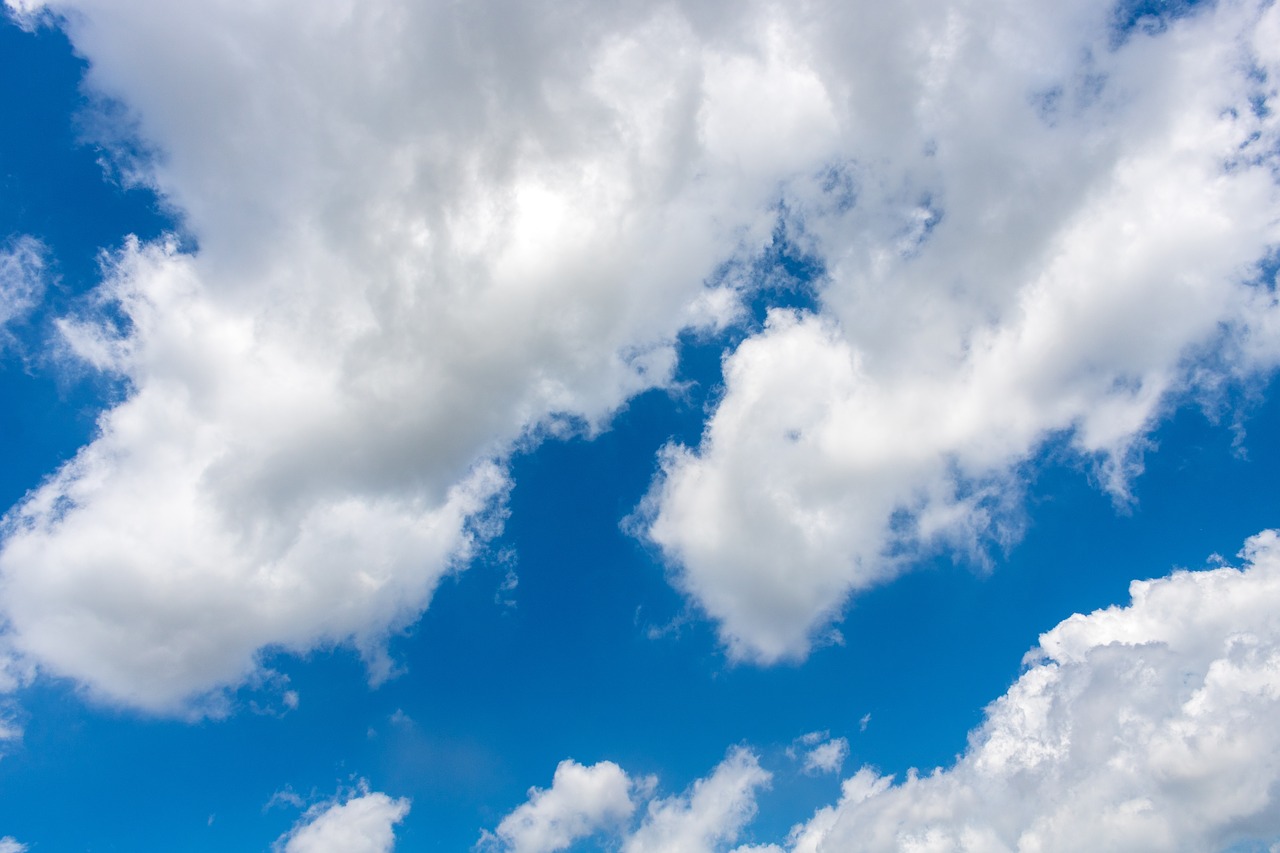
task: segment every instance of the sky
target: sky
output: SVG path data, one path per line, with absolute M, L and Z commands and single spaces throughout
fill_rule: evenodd
M 764 2 L 301 0 L 4 0 L 0 29 L 0 852 L 155 850 L 794 853 L 865 851 L 1280 851 L 1280 353 L 1280 6 L 1259 0 Z

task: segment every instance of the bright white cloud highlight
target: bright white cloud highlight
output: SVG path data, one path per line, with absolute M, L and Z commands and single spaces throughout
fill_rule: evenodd
M 410 802 L 403 798 L 395 800 L 380 792 L 373 792 L 349 799 L 345 802 L 311 809 L 288 834 L 277 841 L 274 848 L 279 853 L 390 853 L 395 847 L 394 827 L 403 820 L 410 810 Z
M 764 662 L 803 657 L 850 594 L 893 577 L 932 549 L 982 555 L 1018 536 L 1019 467 L 1055 435 L 1097 466 L 1105 485 L 1122 501 L 1139 469 L 1145 437 L 1169 405 L 1275 368 L 1280 347 L 1274 268 L 1263 263 L 1280 240 L 1276 171 L 1280 137 L 1275 6 L 1228 1 L 1173 23 L 1159 35 L 1135 33 L 1113 50 L 1109 4 L 1061 4 L 1052 11 L 1018 4 L 918 4 L 847 22 L 827 10 L 810 52 L 813 64 L 845 83 L 848 164 L 816 180 L 791 184 L 789 222 L 798 242 L 826 265 L 818 313 L 774 310 L 763 330 L 740 346 L 724 362 L 726 390 L 697 448 L 669 447 L 646 507 L 649 534 L 678 569 L 678 582 L 717 622 L 731 656 Z
M 606 829 L 621 825 L 630 818 L 635 808 L 630 792 L 632 782 L 621 768 L 608 760 L 588 767 L 566 759 L 556 768 L 551 789 L 531 788 L 529 800 L 504 818 L 493 833 L 484 833 L 480 847 L 516 853 L 549 853 L 567 848 L 576 841 Z

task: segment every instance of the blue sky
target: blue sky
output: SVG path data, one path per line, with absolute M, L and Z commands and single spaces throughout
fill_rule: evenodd
M 511 851 L 1178 850 L 1280 850 L 1280 635 L 1279 448 L 1277 250 L 1280 245 L 1280 11 L 1268 3 L 920 4 L 914 7 L 634 4 L 607 11 L 544 3 L 261 5 L 8 0 L 0 27 L 0 498 L 0 853 L 51 850 Z

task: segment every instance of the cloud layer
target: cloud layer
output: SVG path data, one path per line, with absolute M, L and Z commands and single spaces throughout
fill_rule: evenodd
M 1269 371 L 1280 356 L 1280 310 L 1259 265 L 1276 242 L 1277 9 L 1239 0 L 1121 37 L 1110 4 L 1090 1 L 1031 11 L 1022 3 L 939 2 L 859 9 L 841 3 L 649 4 L 347 2 L 328 5 L 140 0 L 6 0 L 31 22 L 52 11 L 89 63 L 89 90 L 119 104 L 150 159 L 120 158 L 120 173 L 156 188 L 181 217 L 184 235 L 149 245 L 130 240 L 115 252 L 96 304 L 59 325 L 72 352 L 127 384 L 125 400 L 101 416 L 97 438 L 7 515 L 0 561 L 0 618 L 15 654 L 108 700 L 161 712 L 221 712 L 227 688 L 263 678 L 261 651 L 354 642 L 377 680 L 391 672 L 384 639 L 419 616 L 442 575 L 463 566 L 501 522 L 511 449 L 572 430 L 599 431 L 633 394 L 672 381 L 678 334 L 736 323 L 761 282 L 745 272 L 780 234 L 822 267 L 811 311 L 778 310 L 725 361 L 725 391 L 698 448 L 669 447 L 642 517 L 681 586 L 718 624 L 731 655 L 765 662 L 802 656 L 852 592 L 901 572 L 923 548 L 974 552 L 1016 534 L 1017 469 L 1053 434 L 1098 461 L 1113 492 L 1124 494 L 1151 424 L 1177 395 Z
M 1280 534 L 1267 530 L 1246 542 L 1241 566 L 1175 574 L 1131 584 L 1132 603 L 1070 618 L 1041 636 L 1040 646 L 1027 655 L 1027 669 L 1006 693 L 988 707 L 985 722 L 970 735 L 970 746 L 954 766 L 922 775 L 913 770 L 900 783 L 865 766 L 843 782 L 840 800 L 795 827 L 783 843 L 737 848 L 740 853 L 842 853 L 846 851 L 1146 851 L 1206 851 L 1280 842 L 1280 734 L 1273 723 L 1280 711 Z M 740 748 L 671 810 L 684 816 L 657 829 L 670 807 L 650 805 L 645 825 L 618 838 L 623 850 L 728 850 L 754 814 L 756 794 L 771 777 L 751 752 Z M 671 826 L 700 828 L 686 837 Z

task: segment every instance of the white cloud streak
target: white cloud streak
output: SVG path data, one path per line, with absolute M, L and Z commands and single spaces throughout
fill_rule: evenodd
M 332 803 L 312 808 L 292 830 L 276 842 L 274 849 L 280 853 L 390 853 L 395 847 L 394 827 L 403 820 L 410 810 L 410 801 L 404 798 L 394 800 L 380 791 L 349 798 L 343 803 Z
M 670 382 L 679 332 L 734 323 L 751 282 L 716 273 L 763 251 L 781 214 L 793 239 L 825 264 L 816 314 L 781 311 L 725 361 L 726 389 L 699 448 L 669 448 L 646 508 L 647 532 L 675 566 L 677 582 L 717 622 L 732 656 L 765 662 L 803 656 L 850 593 L 901 572 L 922 548 L 973 550 L 1016 534 L 1017 467 L 1055 433 L 1100 462 L 1115 493 L 1124 494 L 1146 432 L 1177 393 L 1270 369 L 1280 355 L 1274 286 L 1247 282 L 1276 238 L 1275 154 L 1277 97 L 1276 8 L 1232 0 L 1111 49 L 1110 5 L 1094 0 L 1032 10 L 1022 3 L 937 2 L 898 6 L 729 4 L 413 3 L 180 3 L 154 0 L 6 0 L 28 22 L 52 10 L 89 64 L 87 86 L 124 104 L 155 161 L 129 166 L 178 210 L 199 251 L 129 241 L 117 254 L 98 295 L 112 309 L 62 321 L 64 339 L 85 360 L 126 380 L 129 397 L 100 418 L 98 438 L 6 516 L 0 563 L 0 616 L 16 653 L 105 700 L 165 713 L 222 713 L 228 689 L 262 677 L 261 651 L 354 642 L 376 680 L 390 673 L 385 637 L 419 617 L 441 576 L 464 565 L 501 520 L 511 448 L 571 429 L 599 430 L 634 393 Z

